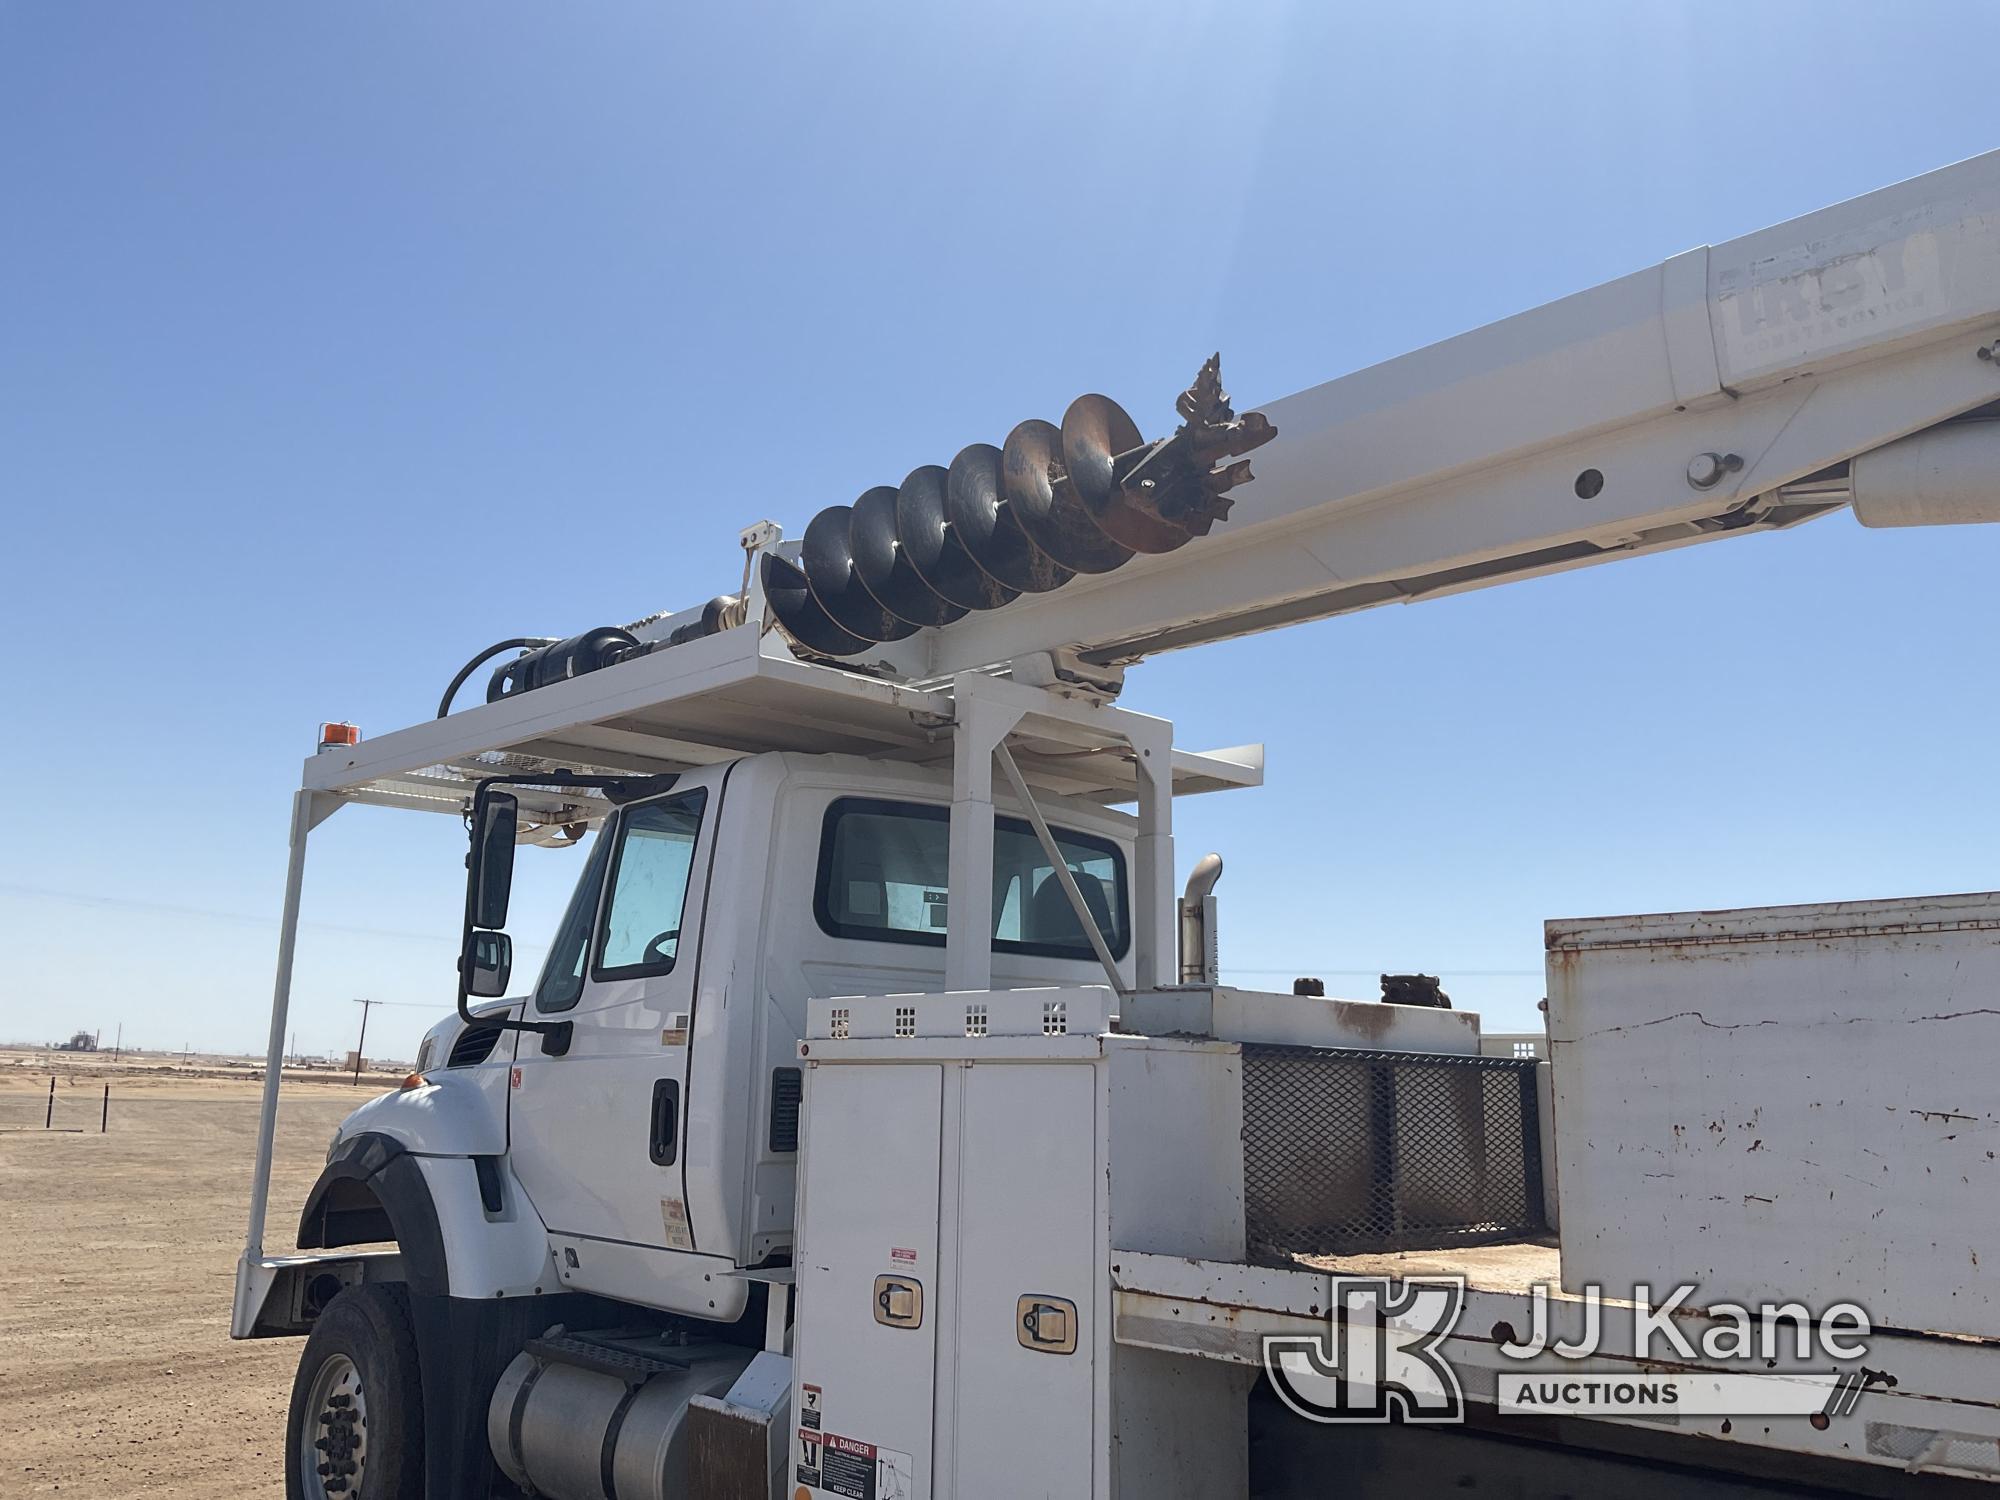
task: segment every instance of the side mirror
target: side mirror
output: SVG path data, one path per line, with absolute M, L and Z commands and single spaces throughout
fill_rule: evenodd
M 517 797 L 508 793 L 488 790 L 475 799 L 468 869 L 472 926 L 495 929 L 505 926 L 509 905 L 519 806 Z
M 465 992 L 473 998 L 498 998 L 505 994 L 511 975 L 512 961 L 511 938 L 503 931 L 476 931 L 468 934 L 460 962 L 460 971 Z

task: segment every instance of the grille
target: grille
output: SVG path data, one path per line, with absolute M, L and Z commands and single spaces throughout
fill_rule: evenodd
M 773 1070 L 770 1099 L 769 1148 L 774 1153 L 795 1152 L 798 1148 L 802 1092 L 802 1072 L 797 1067 L 782 1067 Z
M 453 1068 L 473 1066 L 483 1063 L 490 1057 L 504 1028 L 496 1022 L 481 1022 L 468 1027 L 455 1039 L 446 1066 Z
M 1243 1047 L 1244 1133 L 1247 1236 L 1252 1257 L 1265 1259 L 1447 1248 L 1546 1233 L 1534 1060 L 1247 1045 Z

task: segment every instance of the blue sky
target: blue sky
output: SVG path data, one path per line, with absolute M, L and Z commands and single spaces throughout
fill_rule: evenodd
M 254 1048 L 267 1010 L 289 791 L 320 719 L 349 717 L 375 733 L 426 717 L 451 670 L 489 640 L 621 621 L 733 587 L 738 527 L 767 515 L 787 524 L 1099 388 L 1157 428 L 1194 364 L 1215 347 L 1242 404 L 1267 400 L 1633 269 L 1990 148 L 1997 11 L 1987 4 L 1053 5 L 38 4 L 0 0 L 0 477 L 7 651 L 0 755 L 13 803 L 0 828 L 0 1039 L 41 1039 L 99 1023 L 147 1045 Z M 2000 531 L 1864 533 L 1843 515 L 1807 527 L 1162 658 L 1135 673 L 1127 702 L 1177 719 L 1185 745 L 1269 742 L 1266 789 L 1182 805 L 1181 862 L 1222 849 L 1225 966 L 1244 983 L 1323 973 L 1333 993 L 1372 994 L 1375 970 L 1423 968 L 1503 1030 L 1532 1023 L 1545 916 L 1988 888 L 1997 880 L 1986 667 Z M 394 1002 L 370 1027 L 403 1054 L 449 997 L 463 837 L 451 821 L 347 810 L 316 841 L 294 1015 L 302 1047 L 348 1046 L 359 994 Z M 575 856 L 529 853 L 516 935 L 536 957 Z

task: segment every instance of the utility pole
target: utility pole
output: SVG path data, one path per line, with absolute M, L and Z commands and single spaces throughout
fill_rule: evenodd
M 370 1008 L 385 1003 L 377 1000 L 356 998 L 354 1002 L 363 1006 L 360 1035 L 357 1045 L 353 1084 L 358 1087 L 361 1072 L 365 1062 L 365 1037 Z
M 118 1023 L 114 1045 L 114 1062 L 119 1060 L 122 1050 L 122 1023 Z

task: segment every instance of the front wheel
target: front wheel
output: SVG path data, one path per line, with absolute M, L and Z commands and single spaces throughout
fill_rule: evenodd
M 318 1317 L 304 1347 L 292 1391 L 286 1441 L 286 1500 L 423 1500 L 422 1408 L 418 1356 L 404 1287 L 380 1283 L 349 1288 L 335 1296 Z

